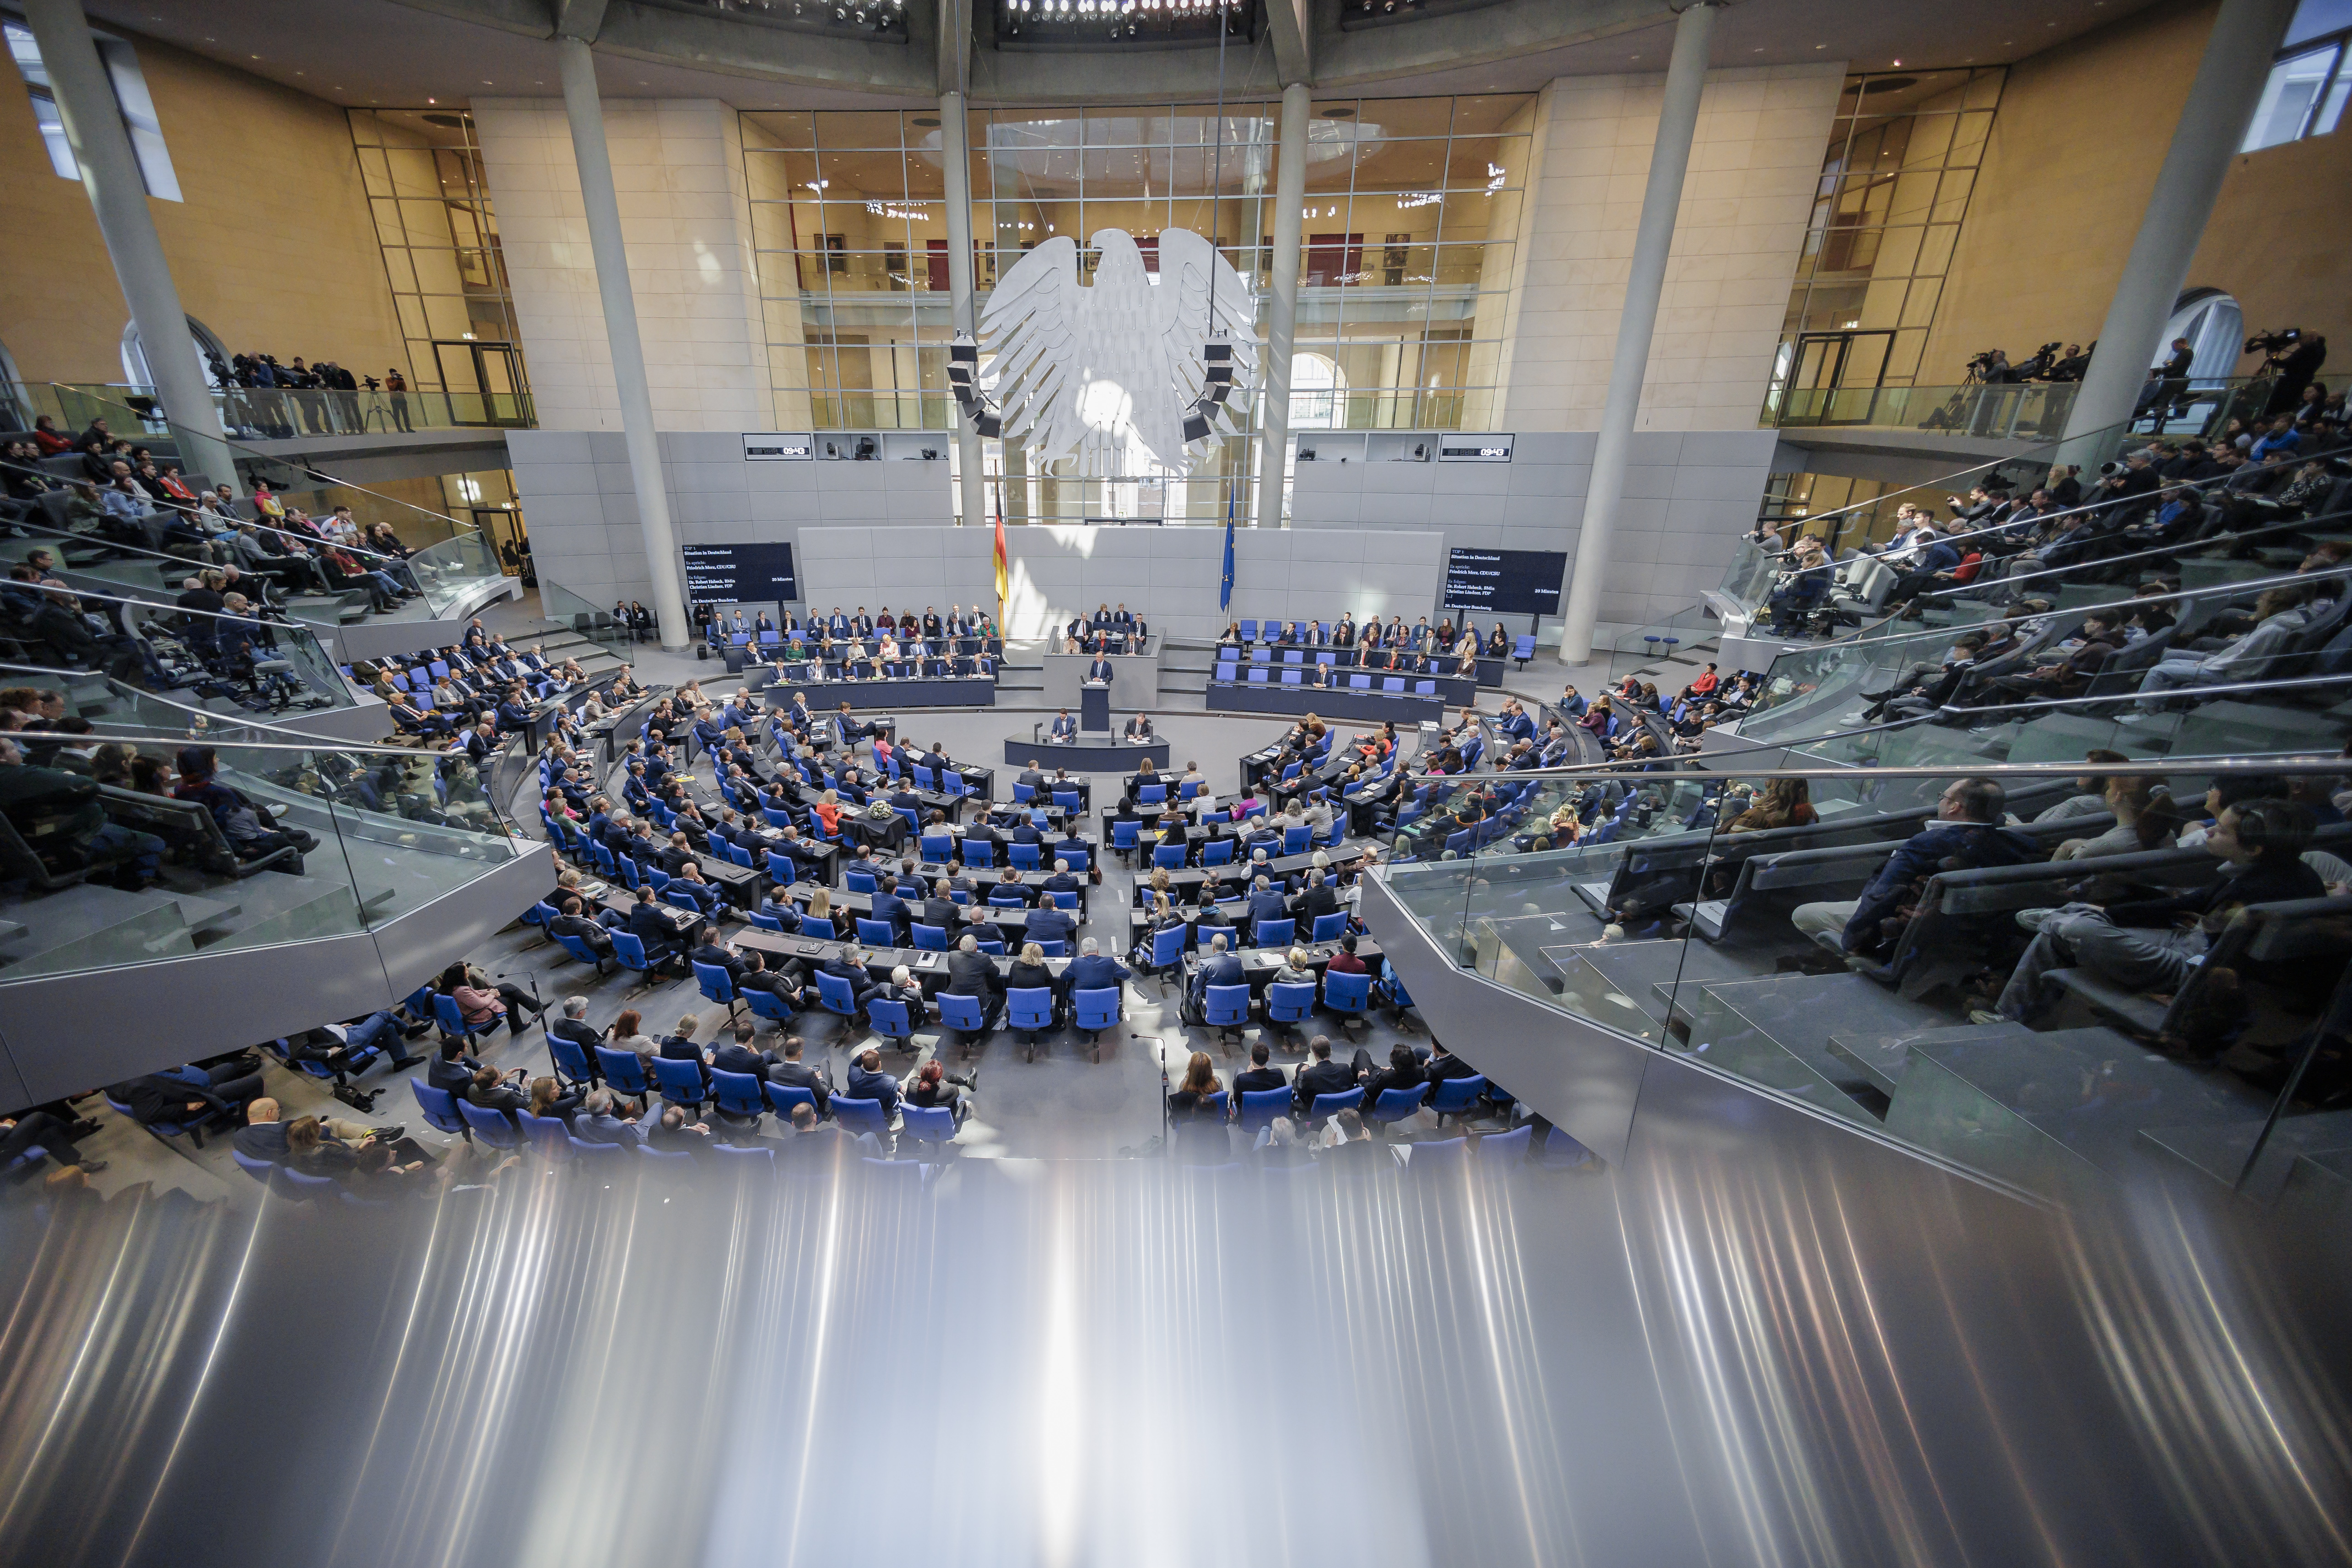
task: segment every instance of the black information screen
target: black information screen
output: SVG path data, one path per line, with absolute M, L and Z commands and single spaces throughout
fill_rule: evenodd
M 1443 602 L 1444 608 L 1499 614 L 1558 615 L 1560 584 L 1568 563 L 1565 552 L 1454 548 L 1449 552 Z
M 688 600 L 717 603 L 799 602 L 792 546 L 786 542 L 687 545 L 682 550 Z

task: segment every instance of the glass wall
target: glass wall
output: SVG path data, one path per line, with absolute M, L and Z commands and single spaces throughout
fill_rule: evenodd
M 1796 271 L 1776 363 L 1769 419 L 1786 394 L 1959 381 L 1962 368 L 1920 363 L 2005 77 L 2003 68 L 1862 74 L 1848 79 L 1824 156 L 1811 216 Z
M 406 347 L 409 390 L 431 395 L 410 399 L 396 411 L 387 398 L 383 412 L 395 427 L 427 418 L 431 424 L 529 424 L 529 387 L 491 203 L 470 114 L 456 110 L 350 110 L 355 148 Z
M 1474 427 L 1492 416 L 1535 100 L 1517 96 L 1318 102 L 1310 127 L 1292 422 L 1296 427 Z M 777 428 L 952 428 L 944 353 L 951 334 L 940 126 L 936 112 L 746 112 L 743 126 Z M 1053 237 L 1125 229 L 1156 271 L 1158 235 L 1172 226 L 1211 236 L 1259 300 L 1258 331 L 1270 275 L 1277 114 L 1276 104 L 1202 105 L 974 111 L 970 116 L 975 279 L 983 297 L 1023 252 Z M 1255 395 L 1231 405 L 1239 436 L 1195 456 L 1189 475 L 1154 471 L 1082 484 L 991 441 L 986 458 L 1011 521 L 1135 516 L 1221 520 L 1230 497 L 1246 516 L 1254 498 Z

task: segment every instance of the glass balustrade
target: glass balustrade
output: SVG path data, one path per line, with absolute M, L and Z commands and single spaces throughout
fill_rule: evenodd
M 382 572 L 395 586 L 417 592 L 430 615 L 444 617 L 468 607 L 504 579 L 495 545 L 478 527 L 340 479 L 309 461 L 289 462 L 246 442 L 197 436 L 157 417 L 152 401 L 127 388 L 50 387 L 62 429 L 79 432 L 96 417 L 121 438 L 157 445 L 159 461 L 178 461 L 193 484 L 217 482 L 234 472 L 237 488 L 250 495 L 266 484 L 278 507 L 318 519 L 328 518 L 337 507 L 348 507 L 363 535 L 388 529 L 392 537 L 345 547 L 363 570 Z M 333 578 L 322 574 L 291 579 L 297 588 L 334 588 Z
M 2053 442 L 2062 436 L 2080 389 L 2079 384 L 2020 383 L 1868 387 L 1776 387 L 1768 396 L 1759 423 L 1776 426 L 1899 429 L 1994 439 Z M 2183 438 L 2218 435 L 2232 418 L 2250 418 L 2265 407 L 2273 384 L 2268 378 L 2214 378 L 2145 395 L 2126 428 L 2133 434 Z
M 542 579 L 540 590 L 541 606 L 548 622 L 588 639 L 625 660 L 633 659 L 633 636 L 628 628 L 618 622 L 610 608 L 599 607 L 566 589 Z
M 27 662 L 52 668 L 74 668 L 111 675 L 129 684 L 222 713 L 281 713 L 354 707 L 360 702 L 327 647 L 309 626 L 272 615 L 218 613 L 173 606 L 164 598 L 108 594 L 92 587 L 82 573 L 63 573 L 68 590 L 13 585 L 0 595 L 0 645 Z
M 101 695 L 84 688 L 75 700 L 92 718 L 90 733 L 21 731 L 1 739 L 16 763 L 0 770 L 0 982 L 356 932 L 413 911 L 528 848 L 463 754 L 254 738 L 273 732 L 124 687 Z M 210 752 L 210 787 L 201 761 L 192 748 Z
M 535 412 L 530 393 L 357 390 L 352 392 L 232 387 L 210 395 L 224 432 L 230 439 L 252 442 L 330 435 L 383 435 L 444 428 L 534 426 Z M 143 434 L 160 436 L 170 434 L 153 387 L 124 384 L 59 384 L 16 383 L 5 385 L 5 396 L 27 427 L 37 415 L 48 414 L 68 435 L 85 426 L 92 410 L 109 405 L 137 413 Z
M 2317 1215 L 2345 1200 L 2352 1085 L 2352 829 L 2334 803 L 2347 782 L 2333 734 L 2309 756 L 2108 763 L 1794 767 L 1755 773 L 1473 775 L 1441 786 L 1442 835 L 1403 833 L 1381 879 L 1450 962 L 1561 1012 L 1992 1179 L 2063 1201 L 2096 1186 L 2184 1175 Z M 1647 812 L 1679 830 L 1625 839 L 1614 828 Z

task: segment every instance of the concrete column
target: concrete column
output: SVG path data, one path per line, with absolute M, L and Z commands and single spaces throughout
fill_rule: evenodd
M 1682 12 L 1677 22 L 1609 381 L 1582 518 L 1578 551 L 1569 581 L 1560 658 L 1564 664 L 1582 664 L 1590 658 L 1599 597 L 1611 559 L 1616 514 L 1621 508 L 1629 452 L 1704 84 L 1716 6 L 1712 0 L 1699 0 Z
M 2098 339 L 2098 346 L 2070 414 L 2061 461 L 2101 460 L 2112 453 L 2074 448 L 2078 439 L 2129 418 L 2150 365 L 2159 362 L 2161 331 L 2173 310 L 2229 166 L 2242 142 L 2296 0 L 2223 0 Z M 2213 374 L 2217 367 L 2197 366 L 2198 374 Z
M 615 379 L 625 441 L 662 644 L 666 650 L 683 650 L 692 634 L 681 591 L 680 568 L 666 490 L 593 60 L 589 44 L 573 37 L 558 37 L 557 44 L 563 92 Z
M 118 100 L 79 0 L 27 0 L 23 8 L 49 76 L 52 92 L 158 394 L 170 421 L 194 449 L 181 453 L 185 468 L 243 489 L 165 258 Z
M 968 129 L 964 95 L 949 91 L 940 99 L 948 236 L 950 288 L 955 329 L 978 335 L 974 273 Z M 984 443 L 970 417 L 958 406 L 956 415 L 963 521 L 968 527 L 993 523 L 984 464 Z
M 1310 93 L 1306 83 L 1286 86 L 1282 97 L 1272 239 L 1270 321 L 1261 361 L 1260 426 L 1261 430 L 1257 514 L 1258 526 L 1281 526 L 1285 456 L 1288 435 L 1287 413 L 1298 279 Z

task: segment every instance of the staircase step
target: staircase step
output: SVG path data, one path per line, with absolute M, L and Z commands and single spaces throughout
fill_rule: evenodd
M 1832 1053 L 1827 1045 L 1832 1033 L 1890 1033 L 1949 1023 L 1949 1019 L 1859 974 L 1789 974 L 1743 980 L 1702 982 L 1695 996 L 1687 983 L 1676 993 L 1675 1012 L 1690 1020 L 1688 1040 L 1693 1052 L 1710 1053 L 1728 1070 L 1750 1073 L 1839 1114 L 1882 1113 L 1888 1099 L 1885 1089 L 1849 1058 Z M 1823 1087 L 1838 1091 L 1834 1100 L 1821 1094 Z
M 1553 943 L 1537 949 L 1571 987 L 1570 966 L 1580 963 L 1655 1022 L 1663 1024 L 1668 1016 L 1668 999 L 1675 986 L 1713 980 L 1746 978 L 1751 973 L 1720 951 L 1700 943 L 1669 940 L 1594 942 L 1594 918 L 1571 910 L 1550 917 L 1547 923 L 1559 929 Z M 1607 1019 L 1608 1014 L 1588 1008 L 1591 1016 Z
M 2175 1146 L 2189 1144 L 2182 1130 L 2226 1128 L 2256 1120 L 2267 1110 L 2269 1098 L 2228 1074 L 2178 1063 L 2109 1028 L 2034 1031 L 2019 1025 L 1913 1031 L 1886 1121 L 1889 1133 L 2035 1191 L 2064 1196 L 2100 1173 L 2126 1177 L 2148 1174 L 2152 1166 L 2178 1169 L 2182 1156 L 2142 1136 L 2149 1130 L 2169 1130 Z
M 2305 1157 L 2352 1156 L 2352 1110 L 2286 1115 L 2278 1121 L 2242 1190 L 2246 1195 L 2266 1205 L 2276 1200 L 2284 1193 L 2296 1163 Z M 2229 1187 L 2235 1185 L 2265 1121 L 2261 1118 L 2233 1122 L 2142 1129 L 2140 1135 L 2150 1146 Z

